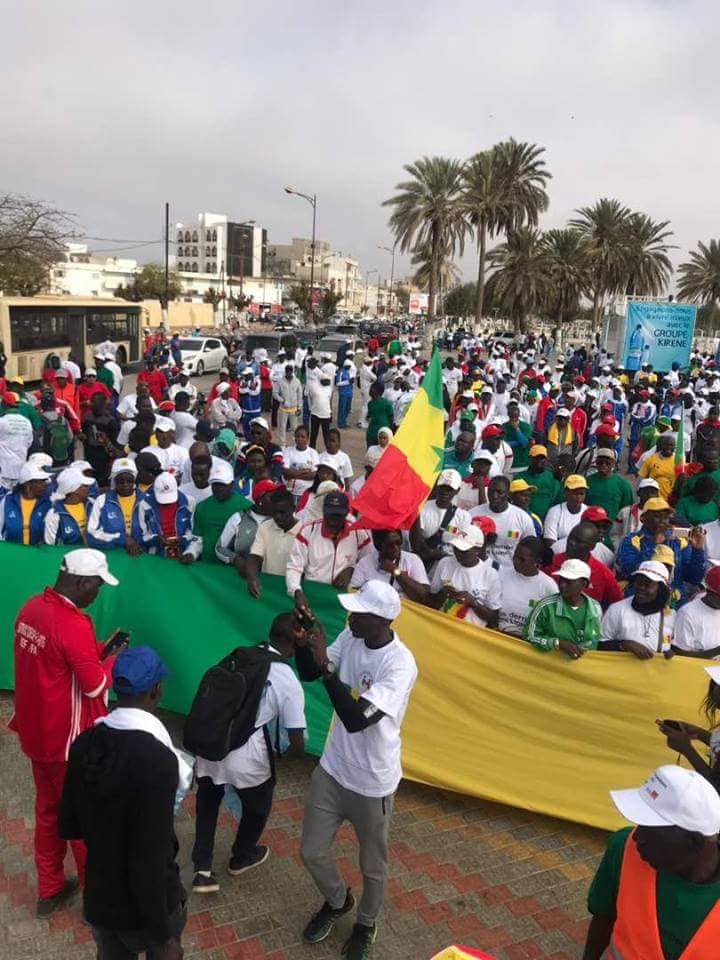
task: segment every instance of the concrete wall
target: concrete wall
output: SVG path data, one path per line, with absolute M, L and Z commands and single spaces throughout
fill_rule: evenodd
M 168 311 L 168 324 L 171 329 L 185 329 L 189 331 L 196 326 L 203 328 L 212 328 L 214 324 L 212 304 L 179 301 L 170 303 Z M 143 326 L 158 328 L 162 322 L 162 309 L 158 300 L 146 300 L 141 303 L 143 310 Z

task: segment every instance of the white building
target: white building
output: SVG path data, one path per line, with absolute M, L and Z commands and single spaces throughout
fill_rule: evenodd
M 50 272 L 50 292 L 60 294 L 85 297 L 111 297 L 118 286 L 131 283 L 139 267 L 135 259 L 98 256 L 93 255 L 86 244 L 68 243 L 64 260 L 54 265 Z
M 358 262 L 354 257 L 332 250 L 329 242 L 316 239 L 314 257 L 310 238 L 293 238 L 289 244 L 267 244 L 267 269 L 274 276 L 284 278 L 290 284 L 300 282 L 309 283 L 312 272 L 314 288 L 330 289 L 344 298 L 338 305 L 338 311 L 353 312 L 361 309 L 364 295 L 364 283 L 360 275 Z
M 267 231 L 251 221 L 241 223 L 229 220 L 227 215 L 204 212 L 197 215 L 197 224 L 177 223 L 175 229 L 174 267 L 180 273 L 198 273 L 235 278 L 260 277 L 264 274 L 267 239 Z

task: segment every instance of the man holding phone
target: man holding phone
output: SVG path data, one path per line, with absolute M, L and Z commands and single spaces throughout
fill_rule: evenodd
M 55 585 L 27 601 L 18 615 L 15 625 L 15 713 L 8 726 L 18 733 L 22 750 L 31 760 L 36 791 L 35 812 L 35 860 L 38 879 L 37 915 L 46 918 L 76 893 L 82 880 L 85 863 L 85 847 L 80 841 L 71 843 L 79 877 L 66 880 L 63 866 L 67 845 L 59 836 L 57 819 L 70 746 L 78 735 L 107 713 L 106 700 L 114 657 L 127 643 L 114 636 L 106 648 L 97 642 L 92 619 L 82 611 L 94 601 L 104 583 L 115 587 L 119 581 L 109 572 L 106 556 L 98 550 L 78 549 L 65 554 Z

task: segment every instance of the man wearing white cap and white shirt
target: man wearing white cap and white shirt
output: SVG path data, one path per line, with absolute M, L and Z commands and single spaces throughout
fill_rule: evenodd
M 79 549 L 68 552 L 63 559 L 55 584 L 27 601 L 19 612 L 15 626 L 15 712 L 9 727 L 19 735 L 21 748 L 31 761 L 36 792 L 35 813 L 35 860 L 38 876 L 38 916 L 46 917 L 76 893 L 84 874 L 85 850 L 83 843 L 72 843 L 79 878 L 66 880 L 63 866 L 67 845 L 58 835 L 57 818 L 70 747 L 75 738 L 107 712 L 106 701 L 114 656 L 108 656 L 97 640 L 92 620 L 84 611 L 96 598 L 104 582 L 115 587 L 119 581 L 109 572 L 106 556 L 97 550 Z
M 657 653 L 669 653 L 673 639 L 676 614 L 669 606 L 670 592 L 668 568 L 661 561 L 644 561 L 632 575 L 634 594 L 610 605 L 602 618 L 602 638 L 597 647 L 602 650 L 621 650 L 632 653 L 640 659 L 650 659 Z
M 483 532 L 477 525 L 471 524 L 467 529 L 457 531 L 449 542 L 453 555 L 440 560 L 435 568 L 430 586 L 429 605 L 467 623 L 482 627 L 488 626 L 497 627 L 501 600 L 501 581 L 497 571 L 486 557 Z
M 361 960 L 369 955 L 384 897 L 388 868 L 388 835 L 394 796 L 401 778 L 401 726 L 417 673 L 414 657 L 391 627 L 401 608 L 399 596 L 389 584 L 371 579 L 356 594 L 341 594 L 338 599 L 349 614 L 348 625 L 328 648 L 321 627 L 316 626 L 297 640 L 296 662 L 301 680 L 308 681 L 321 677 L 336 714 L 320 762 L 314 771 L 306 801 L 300 855 L 326 902 L 304 928 L 303 939 L 313 943 L 326 939 L 338 918 L 354 909 L 355 901 L 333 862 L 331 848 L 337 829 L 346 819 L 353 825 L 359 842 L 359 856 L 363 879 L 363 891 L 352 932 L 342 951 L 349 960 Z
M 468 528 L 472 522 L 469 512 L 455 506 L 454 499 L 462 487 L 462 478 L 455 469 L 445 469 L 439 474 L 432 497 L 426 501 L 420 513 L 418 520 L 409 533 L 413 551 L 419 555 L 429 570 L 431 564 L 450 554 L 449 540 L 457 530 Z
M 620 830 L 611 837 L 588 894 L 588 908 L 592 916 L 582 960 L 601 960 L 604 956 L 616 960 L 711 960 L 718 955 L 718 938 L 720 934 L 720 797 L 714 787 L 698 773 L 672 765 L 660 766 L 639 789 L 611 790 L 610 795 L 620 814 L 637 826 Z
M 231 384 L 227 381 L 220 381 L 216 386 L 217 395 L 210 405 L 209 414 L 209 419 L 212 425 L 217 428 L 222 428 L 229 424 L 235 429 L 242 420 L 243 412 L 239 403 L 230 396 Z
M 673 641 L 673 651 L 679 655 L 711 659 L 720 658 L 720 566 L 713 566 L 705 576 L 705 592 L 695 597 L 677 610 Z
M 175 423 L 167 417 L 157 417 L 155 427 L 155 434 L 157 441 L 157 445 L 144 447 L 142 452 L 151 452 L 158 460 L 163 470 L 181 478 L 189 459 L 188 450 L 175 442 Z

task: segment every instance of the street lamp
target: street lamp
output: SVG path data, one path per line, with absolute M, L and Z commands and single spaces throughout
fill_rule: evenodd
M 368 308 L 368 292 L 369 278 L 370 274 L 377 274 L 379 273 L 378 269 L 374 268 L 373 269 L 366 271 L 365 298 L 364 296 L 364 312 L 366 312 Z
M 314 325 L 315 319 L 313 293 L 315 256 L 316 228 L 317 194 L 310 195 L 296 190 L 290 187 L 283 188 L 287 194 L 300 197 L 309 202 L 313 210 L 311 249 L 310 295 L 310 308 L 311 320 Z
M 388 291 L 387 313 L 390 314 L 392 303 L 392 292 L 394 277 L 395 243 L 392 248 L 390 248 L 384 245 L 378 244 L 378 249 L 381 249 L 391 253 L 392 257 L 391 264 L 391 273 Z

